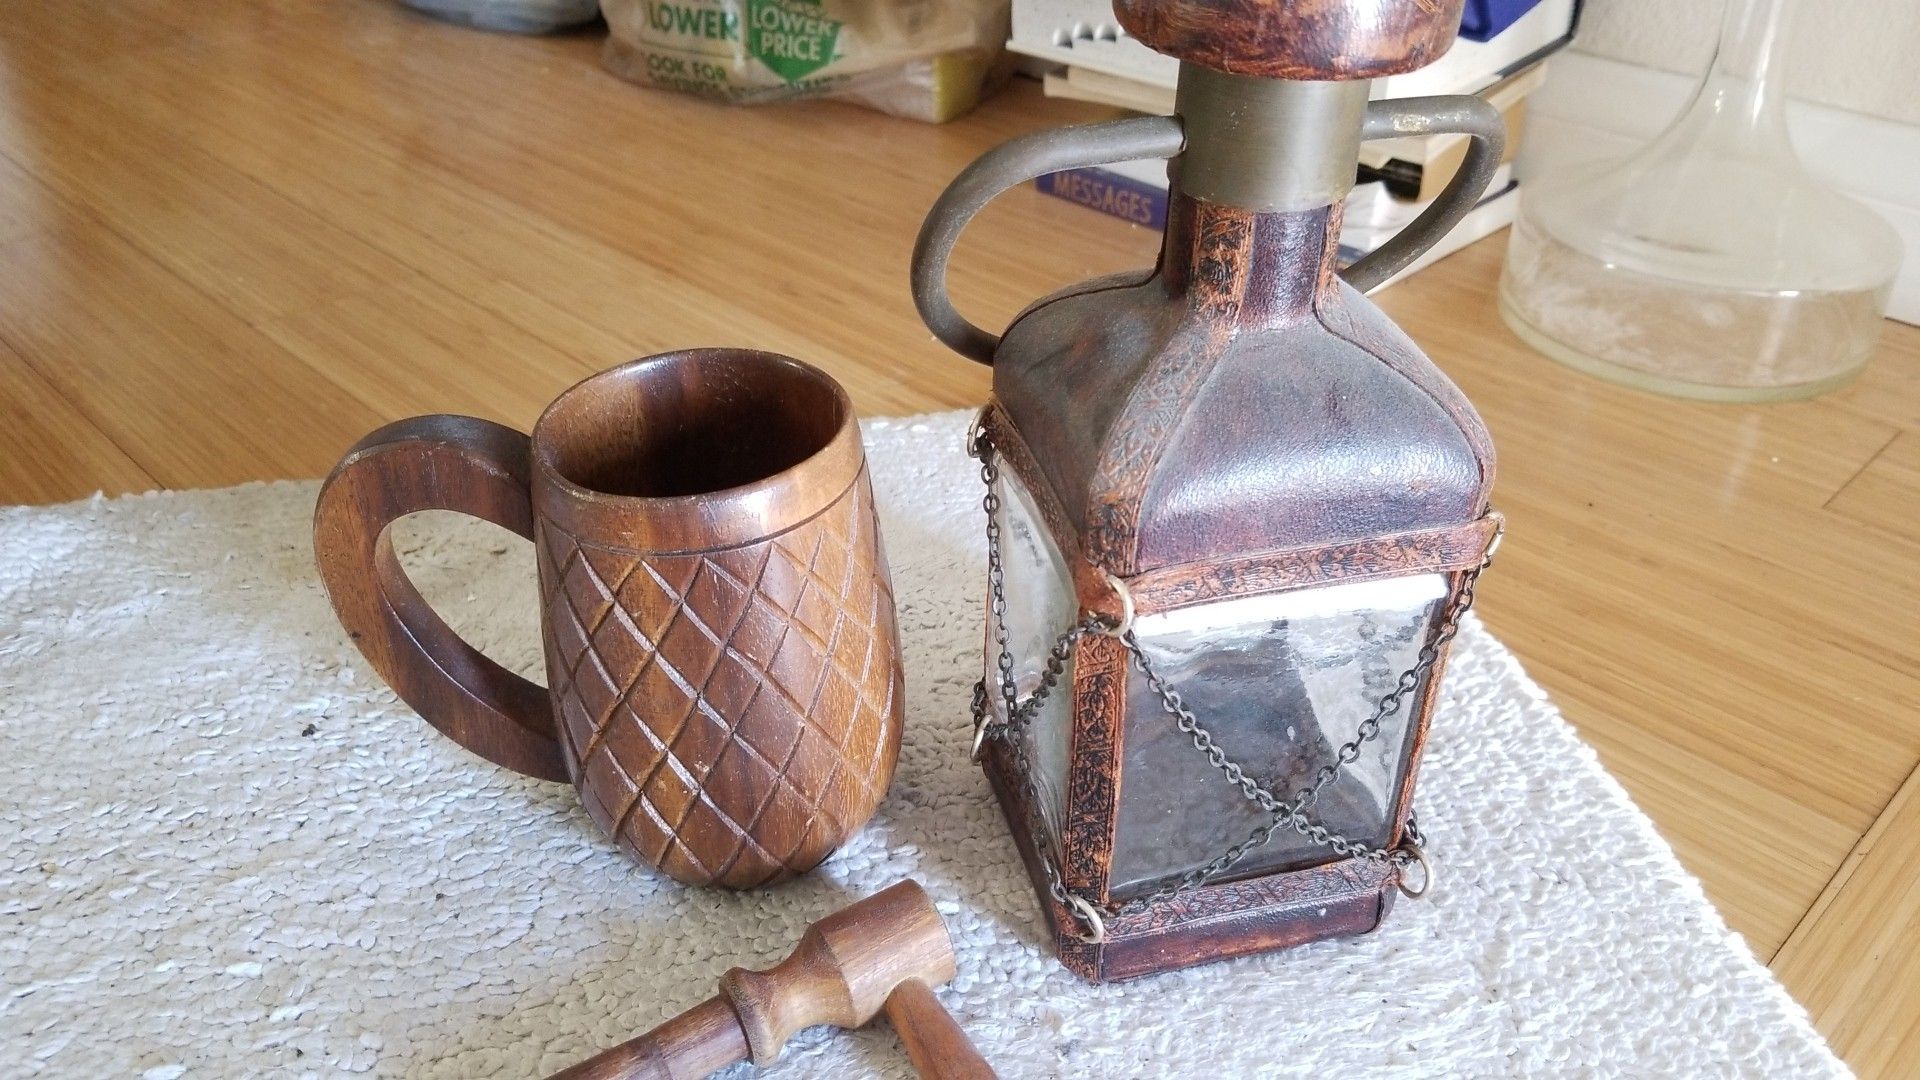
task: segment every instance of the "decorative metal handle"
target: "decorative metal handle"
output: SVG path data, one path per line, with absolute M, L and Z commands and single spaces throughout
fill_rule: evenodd
M 934 204 L 917 238 L 912 258 L 911 287 L 921 318 L 939 340 L 962 355 L 989 366 L 1000 338 L 966 320 L 953 306 L 947 287 L 947 267 L 953 248 L 968 222 L 997 195 L 1015 186 L 1053 172 L 1139 159 L 1176 157 L 1184 149 L 1184 128 L 1178 116 L 1151 116 L 1049 130 L 1013 139 L 986 153 L 961 172 Z M 1368 106 L 1362 130 L 1363 141 L 1451 133 L 1467 135 L 1472 141 L 1459 171 L 1429 208 L 1382 246 L 1355 262 L 1342 273 L 1346 282 L 1365 292 L 1411 263 L 1447 233 L 1480 198 L 1498 166 L 1504 145 L 1504 124 L 1498 111 L 1476 96 L 1452 95 L 1373 102 Z
M 1505 126 L 1498 110 L 1482 99 L 1467 94 L 1374 101 L 1368 106 L 1362 132 L 1363 141 L 1442 134 L 1464 134 L 1472 140 L 1458 172 L 1428 208 L 1384 244 L 1348 266 L 1341 274 L 1346 282 L 1363 293 L 1374 288 L 1411 263 L 1449 232 L 1481 198 L 1498 167 L 1504 149 Z
M 1175 116 L 1150 116 L 1049 130 L 1013 139 L 991 150 L 962 171 L 934 204 L 917 238 L 912 257 L 911 287 L 921 318 L 939 340 L 962 355 L 989 366 L 1000 337 L 969 322 L 955 310 L 947 290 L 947 266 L 958 237 L 972 217 L 996 196 L 1015 186 L 1053 172 L 1147 158 L 1169 158 L 1180 154 L 1184 144 L 1183 126 Z

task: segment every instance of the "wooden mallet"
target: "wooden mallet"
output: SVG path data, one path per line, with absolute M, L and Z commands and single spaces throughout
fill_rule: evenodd
M 817 1023 L 857 1029 L 883 1010 L 896 1029 L 919 1076 L 944 1080 L 981 1080 L 995 1075 L 931 990 L 955 975 L 955 956 L 943 922 L 923 887 L 909 878 L 811 924 L 790 956 L 765 972 L 733 968 L 721 978 L 719 994 L 645 1034 L 554 1075 L 550 1080 L 693 1080 L 746 1059 L 761 1067 L 773 1063 L 792 1034 Z

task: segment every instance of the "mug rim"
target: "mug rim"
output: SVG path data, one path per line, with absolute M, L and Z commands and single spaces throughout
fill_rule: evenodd
M 816 366 L 779 353 L 747 347 L 701 347 L 642 356 L 586 376 L 552 399 L 534 425 L 531 437 L 536 509 L 577 538 L 588 538 L 597 546 L 656 554 L 723 549 L 768 539 L 802 524 L 835 503 L 858 478 L 864 467 L 863 448 L 851 399 L 841 382 Z M 695 363 L 715 360 L 786 369 L 827 389 L 839 414 L 838 426 L 826 443 L 785 467 L 759 479 L 710 491 L 672 495 L 621 494 L 598 490 L 565 476 L 554 459 L 553 419 L 571 400 L 646 367 Z

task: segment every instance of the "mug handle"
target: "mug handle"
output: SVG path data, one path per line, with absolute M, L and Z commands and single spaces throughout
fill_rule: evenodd
M 371 432 L 347 452 L 323 485 L 315 511 L 313 540 L 318 570 L 340 622 L 371 665 L 407 704 L 459 745 L 499 765 L 547 781 L 569 780 L 547 690 L 499 665 L 460 638 L 429 605 L 406 576 L 389 538 L 389 525 L 402 516 L 428 509 L 452 510 L 486 520 L 532 540 L 530 437 L 484 419 L 436 414 L 403 420 Z

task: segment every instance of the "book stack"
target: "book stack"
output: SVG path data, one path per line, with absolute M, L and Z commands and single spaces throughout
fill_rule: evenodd
M 1582 0 L 1468 0 L 1459 38 L 1446 55 L 1429 67 L 1375 81 L 1370 94 L 1375 99 L 1468 93 L 1480 95 L 1502 111 L 1509 137 L 1503 163 L 1478 204 L 1447 237 L 1386 285 L 1512 223 L 1519 185 L 1510 166 L 1523 134 L 1527 97 L 1544 82 L 1546 57 L 1571 42 Z M 1159 115 L 1173 112 L 1177 62 L 1126 37 L 1102 0 L 1014 0 L 1010 50 L 1046 63 L 1045 85 L 1048 95 L 1087 100 Z M 1466 152 L 1465 136 L 1439 135 L 1364 143 L 1355 186 L 1344 207 L 1340 257 L 1347 263 L 1376 248 L 1427 206 L 1453 176 Z M 1167 169 L 1164 161 L 1135 161 L 1053 174 L 1035 181 L 1042 192 L 1144 225 L 1164 228 L 1167 198 Z

